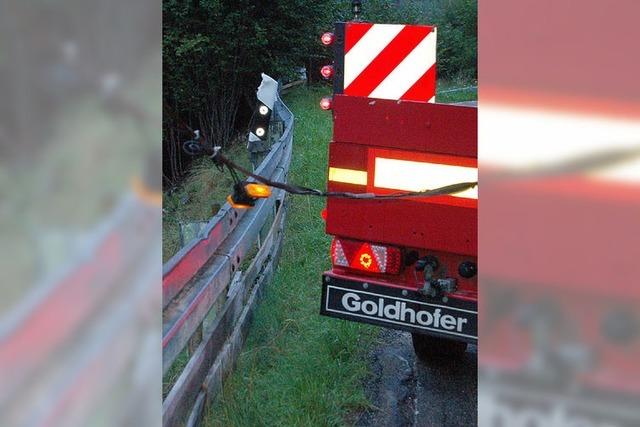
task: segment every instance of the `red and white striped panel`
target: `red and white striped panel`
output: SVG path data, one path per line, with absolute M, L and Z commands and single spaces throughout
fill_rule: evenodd
M 435 27 L 418 25 L 401 25 L 358 23 L 347 23 L 345 27 L 344 62 L 344 77 L 343 90 L 345 95 L 397 100 L 405 100 L 435 102 L 436 73 L 436 39 L 437 33 Z

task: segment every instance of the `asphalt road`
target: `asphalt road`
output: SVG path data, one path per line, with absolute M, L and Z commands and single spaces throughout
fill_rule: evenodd
M 427 366 L 416 357 L 413 350 L 410 334 L 392 330 L 384 330 L 378 343 L 369 356 L 373 373 L 365 385 L 368 397 L 375 407 L 360 414 L 356 426 L 477 426 L 477 346 L 470 346 L 463 359 L 456 362 Z

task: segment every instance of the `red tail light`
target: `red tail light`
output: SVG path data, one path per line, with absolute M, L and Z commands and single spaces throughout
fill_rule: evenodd
M 330 79 L 333 76 L 334 72 L 333 66 L 329 65 L 326 65 L 322 67 L 320 71 L 321 75 L 326 79 Z
M 321 41 L 323 45 L 328 46 L 332 45 L 335 39 L 335 38 L 334 34 L 330 32 L 325 32 L 321 37 Z
M 327 111 L 325 110 L 330 110 L 332 107 L 332 99 L 327 97 L 325 97 L 321 99 L 320 104 L 321 109 Z
M 374 273 L 399 274 L 401 265 L 401 253 L 399 248 L 391 246 L 379 245 L 365 242 L 361 242 L 342 239 L 334 239 L 331 248 L 331 252 L 333 265 Z

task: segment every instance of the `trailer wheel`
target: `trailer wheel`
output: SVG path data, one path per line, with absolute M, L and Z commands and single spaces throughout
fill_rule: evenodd
M 458 360 L 463 356 L 467 348 L 467 343 L 443 338 L 420 334 L 412 333 L 412 340 L 415 353 L 423 362 L 428 362 L 437 361 L 442 362 Z

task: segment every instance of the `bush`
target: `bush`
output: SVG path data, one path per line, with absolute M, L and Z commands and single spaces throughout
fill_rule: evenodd
M 440 0 L 440 3 L 435 3 L 432 9 L 428 14 L 432 16 L 432 22 L 438 25 L 438 76 L 448 79 L 477 80 L 477 0 Z
M 286 80 L 294 77 L 297 68 L 305 64 L 311 73 L 320 64 L 328 62 L 331 52 L 319 43 L 318 36 L 333 27 L 333 22 L 351 20 L 351 0 L 278 0 L 262 1 L 240 0 L 164 0 L 163 5 L 163 98 L 164 106 L 163 125 L 164 169 L 165 183 L 174 183 L 183 176 L 188 166 L 181 153 L 179 142 L 191 137 L 191 129 L 200 129 L 209 142 L 226 146 L 240 130 L 245 130 L 255 103 L 255 91 L 260 81 L 260 72 Z M 371 22 L 390 23 L 426 23 L 439 25 L 438 48 L 438 76 L 449 79 L 458 78 L 471 79 L 477 76 L 476 57 L 476 0 L 433 0 L 429 2 L 412 0 L 364 0 L 362 18 Z
M 191 136 L 189 129 L 200 129 L 209 141 L 225 146 L 234 137 L 239 122 L 246 126 L 255 102 L 255 91 L 260 82 L 260 73 L 264 72 L 276 78 L 288 78 L 313 55 L 322 51 L 317 37 L 331 20 L 333 0 L 276 0 L 260 2 L 245 0 L 164 0 L 163 5 L 163 47 L 164 74 L 163 97 L 165 110 L 163 128 L 165 155 L 165 177 L 170 183 L 181 177 L 185 170 L 178 142 Z
M 363 19 L 371 22 L 390 23 L 407 23 L 437 25 L 438 29 L 437 71 L 439 78 L 449 79 L 472 80 L 477 79 L 477 0 L 432 0 L 428 1 L 410 0 L 406 1 L 376 0 L 363 1 Z M 349 0 L 340 3 L 350 4 Z M 350 19 L 348 14 L 344 19 Z

